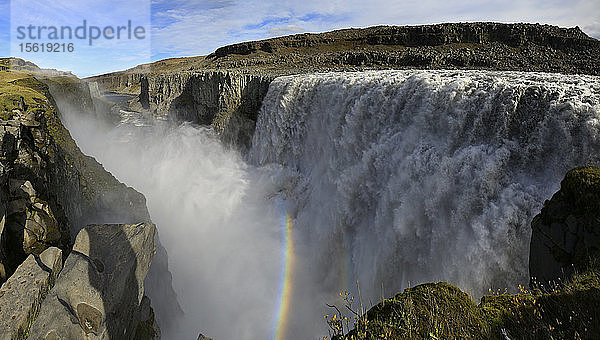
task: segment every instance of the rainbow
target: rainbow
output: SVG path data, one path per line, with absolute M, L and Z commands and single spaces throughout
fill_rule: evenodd
M 282 268 L 282 278 L 281 283 L 279 304 L 275 325 L 274 340 L 284 340 L 287 330 L 292 298 L 294 263 L 294 249 L 292 233 L 293 225 L 291 216 L 286 213 L 285 215 L 284 230 L 284 244 L 285 244 L 283 257 L 284 261 Z

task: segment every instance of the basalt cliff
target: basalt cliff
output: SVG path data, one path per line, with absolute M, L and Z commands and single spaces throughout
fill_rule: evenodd
M 114 334 L 146 334 L 146 338 L 159 337 L 160 333 L 144 285 L 151 261 L 158 249 L 161 258 L 165 254 L 159 243 L 155 243 L 155 226 L 151 223 L 143 195 L 119 182 L 94 159 L 81 152 L 62 123 L 60 109 L 51 92 L 61 96 L 66 92 L 71 103 L 88 112 L 95 110 L 88 86 L 70 75 L 44 72 L 31 63 L 9 58 L 1 59 L 0 84 L 1 127 L 2 149 L 0 159 L 0 279 L 2 286 L 0 290 L 0 339 L 72 339 L 87 336 L 91 338 L 120 338 Z M 163 277 L 156 280 L 146 280 L 146 288 L 161 289 L 163 296 L 174 298 L 167 269 L 165 260 L 158 259 L 147 277 Z M 112 250 L 123 252 L 116 260 Z

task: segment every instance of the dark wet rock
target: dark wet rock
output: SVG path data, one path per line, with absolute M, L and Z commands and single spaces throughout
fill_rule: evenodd
M 155 317 L 154 311 L 151 306 L 150 299 L 146 296 L 144 296 L 140 305 L 139 314 L 138 318 L 139 322 L 137 326 L 134 339 L 137 340 L 156 340 L 161 338 L 161 331 Z
M 76 339 L 85 337 L 95 339 L 130 339 L 134 337 L 136 329 L 142 317 L 149 318 L 147 310 L 149 301 L 144 303 L 144 279 L 155 251 L 154 235 L 155 227 L 151 222 L 132 225 L 91 225 L 81 230 L 77 237 L 71 253 L 65 262 L 65 266 L 55 285 L 42 305 L 38 317 L 33 324 L 30 333 L 32 337 L 42 339 L 52 336 L 62 339 Z
M 54 246 L 43 251 L 38 258 L 31 255 L 20 265 L 12 276 L 4 283 L 0 289 L 0 339 L 24 339 L 29 330 L 31 324 L 35 318 L 39 310 L 40 306 L 48 291 L 54 284 L 56 278 L 62 267 L 62 251 Z
M 31 183 L 25 180 L 8 179 L 8 193 L 5 212 L 0 230 L 0 260 L 4 273 L 0 273 L 0 277 L 4 279 L 19 265 L 28 254 L 38 255 L 51 245 L 60 246 L 63 235 L 48 203 L 38 197 L 36 192 Z
M 561 188 L 550 200 L 545 202 L 543 209 L 533 220 L 529 267 L 532 284 L 546 284 L 550 281 L 556 281 L 568 279 L 575 270 L 581 271 L 585 270 L 590 260 L 600 256 L 600 169 L 583 167 L 574 169 L 568 172 L 561 183 Z

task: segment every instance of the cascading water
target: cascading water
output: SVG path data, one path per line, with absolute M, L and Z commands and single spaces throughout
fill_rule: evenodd
M 145 118 L 135 112 L 122 112 L 121 124 L 115 128 L 107 127 L 100 122 L 80 114 L 64 114 L 64 121 L 84 152 L 93 155 L 120 180 L 136 188 L 145 194 L 152 221 L 157 224 L 160 237 L 169 255 L 169 265 L 174 278 L 173 282 L 185 315 L 175 328 L 163 330 L 163 339 L 196 339 L 199 332 L 218 339 L 248 339 L 267 338 L 271 331 L 280 292 L 281 254 L 283 243 L 281 235 L 281 222 L 285 216 L 284 206 L 265 199 L 274 186 L 267 170 L 255 169 L 246 165 L 238 153 L 224 148 L 209 129 L 186 124 L 175 126 L 167 122 Z
M 600 158 L 600 80 L 595 77 L 509 72 L 454 71 L 380 71 L 360 73 L 329 73 L 278 78 L 271 85 L 258 120 L 250 156 L 252 162 L 259 165 L 277 163 L 298 174 L 297 186 L 291 190 L 298 207 L 296 225 L 303 237 L 300 242 L 317 250 L 310 262 L 319 264 L 316 276 L 336 278 L 328 272 L 345 270 L 344 275 L 360 281 L 369 298 L 376 298 L 382 282 L 387 291 L 394 292 L 411 283 L 435 280 L 449 280 L 477 296 L 491 287 L 508 287 L 528 281 L 528 255 L 531 219 L 539 210 L 543 201 L 554 193 L 566 171 L 573 166 L 599 162 Z M 330 258 L 348 257 L 333 267 Z
M 216 339 L 305 339 L 327 334 L 322 316 L 340 289 L 352 289 L 358 280 L 365 307 L 408 286 L 431 280 L 449 280 L 477 297 L 489 288 L 502 288 L 526 283 L 531 218 L 558 187 L 564 172 L 575 165 L 600 164 L 600 79 L 596 77 L 507 72 L 458 71 L 377 71 L 357 73 L 333 73 L 282 77 L 274 80 L 263 103 L 250 152 L 245 159 L 222 146 L 209 130 L 186 124 L 177 126 L 150 120 L 146 123 L 124 121 L 118 128 L 99 129 L 96 121 L 87 125 L 80 115 L 66 115 L 66 124 L 84 151 L 98 158 L 116 177 L 144 193 L 154 222 L 168 251 L 176 289 L 186 314 L 181 333 L 166 334 L 166 338 L 194 338 L 199 330 Z

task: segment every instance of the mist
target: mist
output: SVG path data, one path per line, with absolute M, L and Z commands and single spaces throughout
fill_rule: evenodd
M 146 195 L 148 208 L 168 255 L 173 284 L 185 314 L 176 327 L 163 330 L 165 339 L 193 339 L 200 333 L 215 339 L 272 339 L 279 333 L 286 339 L 314 339 L 328 334 L 323 315 L 331 312 L 325 304 L 340 303 L 337 293 L 348 288 L 365 308 L 412 285 L 430 281 L 450 281 L 477 299 L 489 289 L 515 288 L 528 282 L 528 261 L 531 219 L 558 188 L 566 170 L 576 166 L 600 164 L 600 95 L 597 77 L 511 72 L 462 71 L 377 71 L 302 75 L 276 78 L 271 84 L 258 117 L 252 145 L 247 156 L 223 146 L 211 128 L 176 123 L 121 110 L 117 127 L 100 117 L 62 108 L 64 122 L 83 152 L 96 158 L 118 179 Z M 291 297 L 281 300 L 286 261 L 286 216 L 292 223 L 294 269 L 290 276 Z M 285 320 L 278 320 L 282 304 L 290 306 Z
M 281 293 L 285 220 L 289 205 L 278 194 L 285 183 L 285 172 L 276 166 L 259 168 L 248 166 L 238 152 L 224 147 L 209 128 L 158 120 L 135 113 L 121 112 L 121 122 L 115 127 L 98 117 L 63 107 L 63 121 L 84 153 L 92 155 L 117 178 L 145 195 L 152 220 L 156 223 L 161 241 L 167 250 L 175 289 L 184 313 L 183 320 L 176 320 L 177 326 L 162 331 L 165 339 L 195 339 L 199 333 L 217 339 L 269 339 L 274 334 Z M 321 315 L 308 313 L 308 320 L 297 320 L 309 333 L 320 334 L 326 324 L 320 322 Z M 312 298 L 306 304 L 314 303 Z

